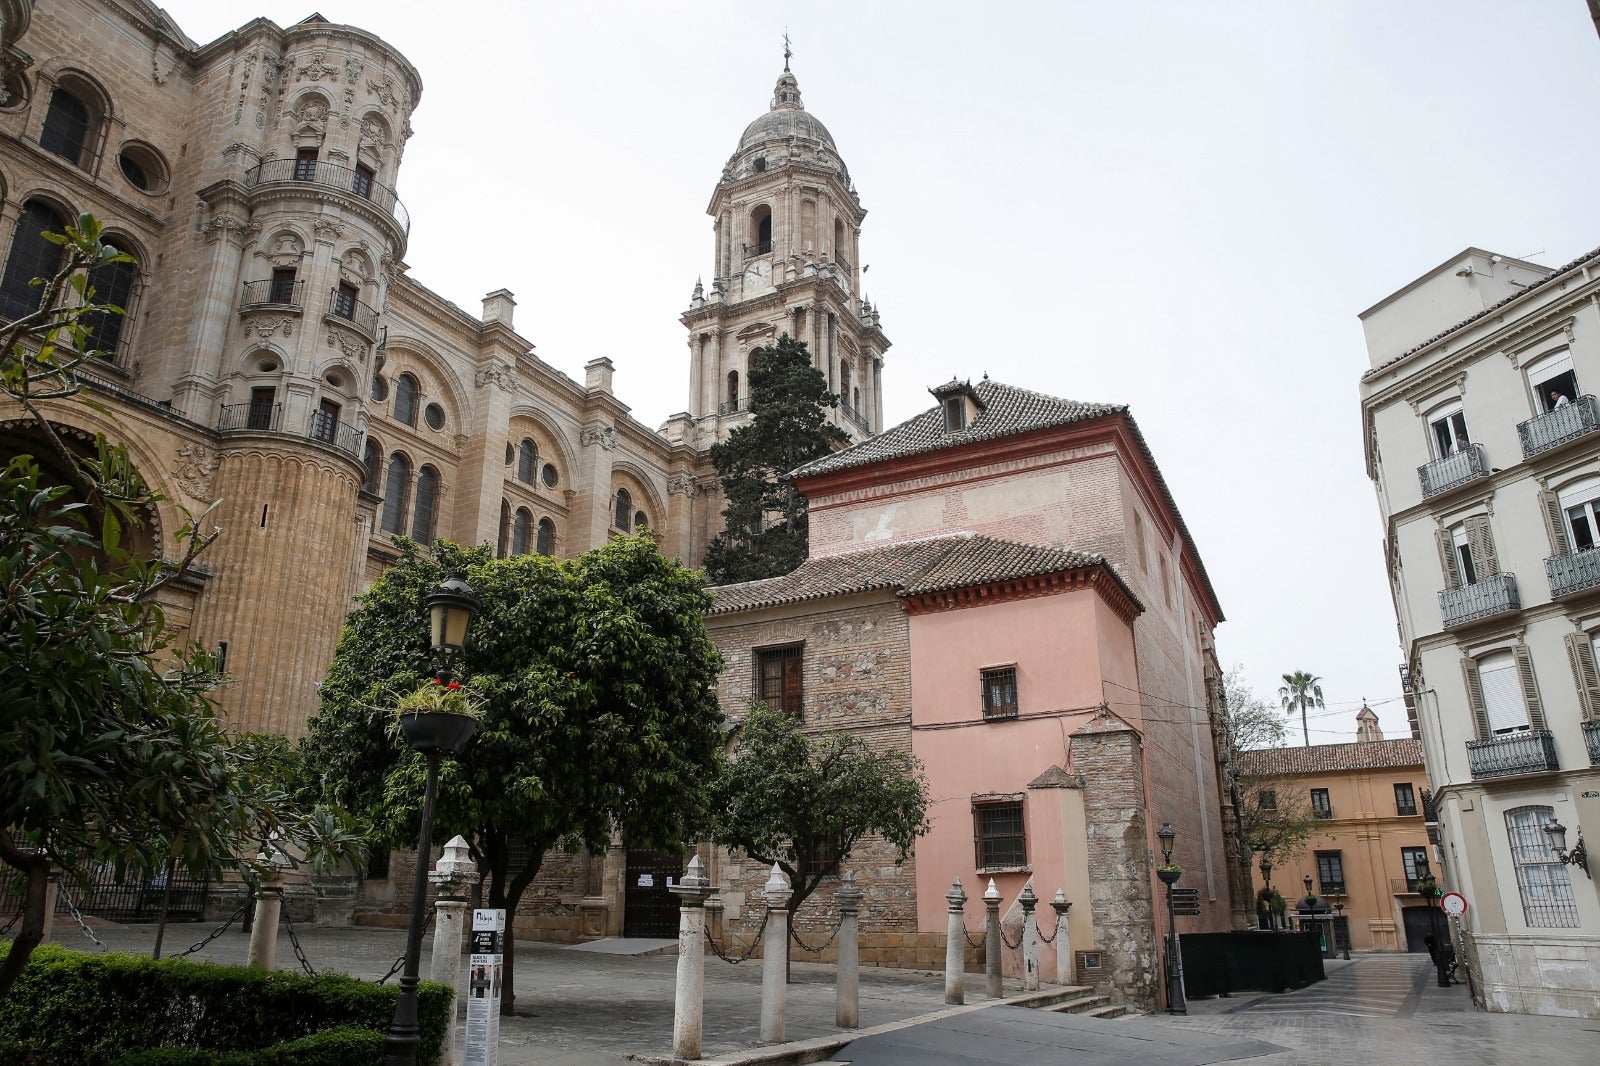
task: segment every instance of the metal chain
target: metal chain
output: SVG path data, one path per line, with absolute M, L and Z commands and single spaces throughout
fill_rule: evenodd
M 976 950 L 983 951 L 985 946 L 982 940 L 974 940 L 971 934 L 963 927 L 963 935 L 968 945 Z
M 201 950 L 224 933 L 245 911 L 250 901 L 248 895 L 245 900 L 226 920 L 223 924 L 203 939 L 182 952 L 168 957 L 170 958 L 182 958 Z
M 1043 935 L 1042 928 L 1036 926 L 1036 935 L 1040 943 L 1045 944 L 1052 944 L 1059 935 L 1060 929 L 1058 924 L 1055 929 L 1055 932 L 1048 938 Z
M 751 942 L 740 957 L 736 958 L 731 957 L 720 948 L 707 927 L 704 931 L 706 939 L 715 955 L 723 961 L 735 965 L 751 958 L 756 948 L 760 945 L 763 934 L 771 914 L 770 909 L 763 914 L 762 921 L 753 935 Z M 730 942 L 734 939 L 730 936 Z
M 402 968 L 406 960 L 406 955 L 403 951 L 388 972 L 375 983 L 380 985 L 384 984 Z M 428 912 L 423 929 L 425 933 L 433 923 L 437 912 L 437 907 Z
M 6 935 L 18 921 L 22 918 L 25 911 L 25 906 L 20 908 L 17 913 L 2 927 L 0 927 L 0 936 Z
M 1002 944 L 1008 949 L 1015 950 L 1020 949 L 1023 937 L 1021 929 L 1019 927 L 1017 942 L 1013 943 L 1006 939 L 1003 922 L 999 927 L 999 934 Z
M 285 928 L 288 933 L 294 953 L 307 976 L 316 977 L 316 972 L 307 959 L 288 914 L 288 909 L 285 905 L 282 910 L 282 920 Z
M 74 901 L 70 893 L 66 892 L 63 885 L 62 894 L 66 899 L 70 912 L 77 922 L 85 935 L 95 944 L 103 950 L 109 950 L 108 946 L 88 927 L 77 905 Z
M 813 948 L 805 944 L 801 939 L 796 928 L 791 924 L 790 931 L 791 939 L 803 950 L 812 954 L 820 954 L 828 948 L 838 936 L 842 926 L 842 920 L 827 940 L 821 946 Z

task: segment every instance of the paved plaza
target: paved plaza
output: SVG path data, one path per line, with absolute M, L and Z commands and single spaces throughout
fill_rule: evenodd
M 1161 1015 L 1102 1020 L 992 1004 L 982 995 L 982 976 L 968 975 L 966 1008 L 944 1007 L 942 974 L 870 968 L 861 971 L 861 1037 L 823 1057 L 825 1061 L 864 1066 L 1098 1066 L 1130 1062 L 1185 1066 L 1243 1062 L 1256 1066 L 1338 1066 L 1419 1061 L 1536 1066 L 1592 1061 L 1600 1032 L 1600 1021 L 1489 1014 L 1472 1008 L 1465 986 L 1438 989 L 1426 958 L 1414 955 L 1359 955 L 1351 962 L 1329 962 L 1327 981 L 1294 993 L 1195 1001 L 1183 1018 Z M 504 1066 L 616 1066 L 634 1056 L 647 1060 L 665 1057 L 671 1044 L 674 955 L 627 955 L 635 946 L 617 943 L 613 951 L 518 942 L 516 1017 L 503 1019 L 501 1061 Z M 718 1062 L 750 1062 L 775 1050 L 759 1045 L 759 960 L 734 966 L 708 956 L 706 967 L 706 1058 Z M 404 932 L 382 928 L 297 927 L 300 942 L 311 966 L 375 979 L 388 971 L 403 948 Z M 795 961 L 788 997 L 790 1041 L 837 1041 L 831 967 Z M 148 953 L 154 941 L 154 926 L 96 926 L 97 934 L 113 949 Z M 242 963 L 247 938 L 232 929 L 194 955 L 219 962 Z M 209 927 L 182 925 L 168 928 L 165 955 L 181 951 L 208 934 Z M 300 966 L 286 931 L 279 937 L 278 967 L 295 970 Z M 94 949 L 77 929 L 60 925 L 55 938 L 66 946 Z

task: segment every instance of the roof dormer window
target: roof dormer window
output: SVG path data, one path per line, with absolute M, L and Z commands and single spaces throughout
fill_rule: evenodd
M 964 430 L 967 425 L 967 414 L 965 398 L 959 395 L 947 398 L 943 404 L 945 415 L 945 427 L 948 432 L 954 432 Z
M 970 382 L 953 379 L 947 383 L 929 391 L 939 402 L 943 412 L 944 428 L 948 434 L 966 430 L 985 409 L 986 405 Z

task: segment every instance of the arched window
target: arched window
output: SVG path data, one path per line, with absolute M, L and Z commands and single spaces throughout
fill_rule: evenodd
M 439 482 L 438 472 L 430 466 L 423 466 L 419 472 L 416 489 L 416 497 L 412 528 L 412 538 L 422 544 L 429 544 L 434 540 Z
M 840 370 L 840 395 L 841 401 L 848 405 L 850 402 L 851 391 L 850 384 L 850 369 L 848 363 L 841 363 Z
M 772 212 L 770 206 L 760 205 L 753 210 L 751 217 L 750 243 L 747 251 L 747 255 L 758 255 L 771 252 L 773 248 L 773 235 Z
M 528 510 L 519 508 L 516 512 L 513 526 L 512 555 L 522 555 L 528 553 L 532 520 L 531 514 Z
M 537 451 L 533 440 L 524 438 L 518 446 L 517 459 L 517 479 L 528 484 L 534 483 L 537 469 Z
M 124 329 L 132 313 L 130 302 L 138 272 L 137 264 L 130 262 L 118 262 L 99 267 L 90 273 L 89 282 L 94 291 L 93 298 L 95 303 L 120 307 L 123 313 L 109 312 L 87 315 L 81 320 L 90 333 L 86 340 L 86 350 L 101 352 L 104 358 L 114 358 Z
M 630 531 L 630 516 L 633 510 L 631 494 L 624 488 L 617 491 L 615 501 L 614 526 L 625 533 Z
M 386 533 L 399 534 L 404 532 L 407 511 L 406 496 L 411 478 L 411 470 L 408 460 L 398 452 L 390 455 L 388 472 L 385 484 L 382 530 Z
M 549 556 L 554 553 L 555 529 L 554 523 L 548 518 L 544 518 L 539 521 L 537 531 L 536 549 L 539 554 Z
M 637 511 L 634 516 L 634 527 L 636 531 L 647 527 L 649 523 L 648 517 L 644 511 Z
M 0 277 L 0 313 L 9 318 L 17 318 L 36 310 L 42 290 L 30 283 L 35 278 L 53 276 L 60 268 L 65 254 L 63 248 L 44 239 L 45 232 L 61 233 L 64 228 L 61 217 L 47 204 L 35 200 L 26 203 L 18 220 L 4 272 Z
M 854 397 L 852 405 L 857 412 L 861 414 L 861 399 L 859 386 L 853 390 L 853 397 Z
M 497 558 L 506 558 L 510 534 L 511 516 L 508 501 L 502 500 L 498 530 L 497 547 Z
M 58 86 L 54 89 L 39 140 L 40 147 L 76 166 L 83 167 L 89 159 L 91 135 L 93 123 L 91 109 L 80 97 L 65 87 Z
M 732 408 L 737 411 L 740 397 L 739 392 L 739 374 L 737 370 L 730 370 L 727 376 L 728 392 L 727 400 Z
M 395 419 L 414 427 L 417 419 L 418 385 L 417 380 L 408 373 L 400 374 L 396 381 L 393 407 Z
M 381 463 L 381 447 L 377 441 L 369 437 L 366 442 L 364 455 L 365 477 L 362 486 L 365 491 L 372 492 L 376 491 Z

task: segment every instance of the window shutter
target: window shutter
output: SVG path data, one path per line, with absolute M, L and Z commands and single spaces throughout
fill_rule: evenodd
M 1478 740 L 1492 739 L 1493 734 L 1489 726 L 1488 716 L 1481 683 L 1476 664 L 1471 658 L 1462 658 L 1462 666 L 1469 707 L 1473 716 Z
M 1487 515 L 1471 517 L 1465 521 L 1465 529 L 1469 547 L 1477 574 L 1477 579 L 1481 580 L 1500 573 L 1489 525 L 1489 519 Z
M 1555 492 L 1544 491 L 1539 494 L 1547 533 L 1553 554 L 1558 556 L 1571 554 L 1571 548 L 1558 496 Z
M 1535 676 L 1528 647 L 1524 644 L 1518 644 L 1514 650 L 1517 670 L 1523 693 L 1530 729 L 1543 731 L 1547 728 L 1537 690 Z
M 1447 588 L 1456 588 L 1462 585 L 1461 575 L 1455 552 L 1450 529 L 1440 529 L 1436 534 L 1442 570 L 1445 578 Z
M 1593 721 L 1600 717 L 1600 670 L 1597 665 L 1591 641 L 1587 633 L 1574 633 L 1566 636 L 1567 649 L 1579 696 L 1583 721 Z

